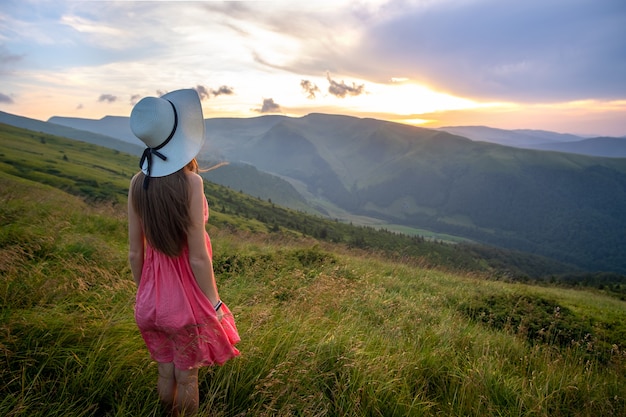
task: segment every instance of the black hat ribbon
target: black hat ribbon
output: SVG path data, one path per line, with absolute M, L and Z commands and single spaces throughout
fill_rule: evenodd
M 144 190 L 148 188 L 149 180 L 151 172 L 152 156 L 154 155 L 161 159 L 161 160 L 166 161 L 167 157 L 158 151 L 167 145 L 174 135 L 176 131 L 178 123 L 178 117 L 176 109 L 173 103 L 169 100 L 167 100 L 171 105 L 174 112 L 174 121 L 173 128 L 171 132 L 164 142 L 157 146 L 152 148 L 148 146 L 144 151 L 140 160 L 139 167 L 143 169 L 144 162 L 148 161 L 147 162 L 147 174 L 144 179 L 143 186 Z

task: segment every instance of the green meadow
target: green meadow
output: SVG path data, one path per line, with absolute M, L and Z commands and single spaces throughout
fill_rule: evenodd
M 206 191 L 212 210 L 208 228 L 214 246 L 214 266 L 221 296 L 234 313 L 241 337 L 240 356 L 219 367 L 200 370 L 200 416 L 626 416 L 626 303 L 612 293 L 582 286 L 535 285 L 494 279 L 493 270 L 441 244 L 411 238 L 415 248 L 404 248 L 403 256 L 392 256 L 398 249 L 357 245 L 360 229 L 332 228 L 333 223 L 292 212 L 207 182 Z M 0 416 L 161 416 L 156 389 L 157 366 L 148 355 L 133 319 L 135 287 L 127 262 L 126 193 L 129 177 L 134 173 L 138 158 L 84 143 L 0 125 Z M 289 227 L 288 215 L 299 227 Z

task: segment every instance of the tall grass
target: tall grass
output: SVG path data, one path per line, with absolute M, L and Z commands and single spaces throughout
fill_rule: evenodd
M 287 235 L 254 233 L 210 227 L 220 294 L 235 314 L 242 341 L 239 346 L 242 355 L 221 367 L 201 369 L 201 416 L 593 416 L 626 415 L 626 361 L 624 339 L 626 304 L 598 293 L 537 287 L 490 281 L 482 277 L 393 262 L 374 254 Z M 0 416 L 158 416 L 162 413 L 156 393 L 156 364 L 150 360 L 133 319 L 134 287 L 126 261 L 126 226 L 123 206 L 87 203 L 62 191 L 0 173 L 0 400 Z M 586 334 L 574 334 L 570 342 L 556 343 L 556 337 L 532 337 L 522 324 L 545 323 L 543 333 L 565 329 L 585 329 Z M 524 321 L 515 322 L 520 312 L 506 300 L 527 300 Z M 538 308 L 547 302 L 549 314 Z M 567 320 L 552 313 L 567 314 Z

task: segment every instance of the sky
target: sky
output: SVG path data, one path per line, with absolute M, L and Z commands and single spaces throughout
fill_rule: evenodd
M 45 121 L 54 116 L 99 119 L 106 116 L 129 116 L 133 105 L 142 97 L 159 95 L 182 88 L 196 88 L 201 98 L 205 117 L 257 117 L 268 113 L 299 117 L 314 112 L 373 118 L 427 127 L 482 125 L 506 129 L 538 129 L 585 135 L 626 136 L 626 0 L 434 0 L 198 1 L 0 0 L 0 111 Z

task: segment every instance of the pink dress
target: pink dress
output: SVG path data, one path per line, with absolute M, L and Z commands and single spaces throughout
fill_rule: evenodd
M 177 258 L 172 258 L 158 251 L 147 244 L 140 285 L 137 292 L 135 310 L 135 319 L 152 358 L 159 363 L 173 362 L 178 369 L 189 369 L 215 364 L 219 365 L 240 354 L 234 345 L 240 341 L 233 315 L 225 304 L 222 305 L 224 316 L 220 322 L 211 303 L 198 286 L 190 266 L 187 247 Z M 207 249 L 212 258 L 212 249 L 209 234 L 205 232 Z M 208 219 L 208 205 L 205 199 L 205 223 Z

